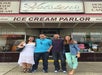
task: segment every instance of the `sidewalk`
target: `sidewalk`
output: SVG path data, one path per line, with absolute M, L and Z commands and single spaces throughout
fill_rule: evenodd
M 0 75 L 5 75 L 9 72 L 16 68 L 18 66 L 17 63 L 2 63 L 1 61 L 0 66 Z
M 21 72 L 21 67 L 19 67 L 17 63 L 0 63 L 0 75 L 67 75 L 67 73 L 60 72 L 56 73 L 54 73 L 54 68 L 53 63 L 49 63 L 49 72 L 47 73 L 43 73 L 42 70 L 42 63 L 39 64 L 39 68 L 38 68 L 37 72 L 31 73 L 25 73 Z M 79 62 L 79 66 L 78 69 L 77 69 L 75 74 L 73 75 L 102 75 L 102 62 Z

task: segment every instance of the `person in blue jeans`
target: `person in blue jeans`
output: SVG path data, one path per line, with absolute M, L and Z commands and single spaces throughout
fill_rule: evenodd
M 54 61 L 55 71 L 53 72 L 58 72 L 61 68 L 64 73 L 66 72 L 66 64 L 65 57 L 63 52 L 63 48 L 64 44 L 62 43 L 64 43 L 62 38 L 60 38 L 59 34 L 54 34 L 54 36 L 52 40 L 52 54 Z M 60 68 L 59 58 L 61 61 L 61 66 Z
M 44 34 L 40 34 L 39 37 L 41 38 L 36 39 L 35 43 L 36 41 L 36 46 L 34 52 L 34 57 L 35 63 L 32 68 L 32 72 L 37 70 L 39 62 L 39 61 L 42 57 L 43 63 L 43 72 L 47 73 L 48 71 L 48 63 L 49 53 L 52 47 L 52 42 L 49 38 L 48 40 Z
M 79 50 L 80 50 L 76 41 L 74 40 L 69 36 L 65 36 L 64 41 L 64 47 L 65 51 L 66 61 L 68 64 L 68 65 L 71 69 L 72 70 L 68 72 L 68 75 L 73 75 L 75 71 L 76 68 L 77 70 L 78 64 L 78 58 L 80 57 L 80 53 Z

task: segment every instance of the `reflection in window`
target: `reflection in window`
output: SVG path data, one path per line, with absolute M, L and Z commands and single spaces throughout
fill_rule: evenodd
M 1 52 L 5 52 L 14 51 L 12 52 L 16 51 L 16 47 L 23 39 L 24 41 L 24 35 L 16 35 L 12 34 L 14 35 L 10 34 L 5 34 L 7 35 L 3 34 L 5 35 L 0 35 L 0 50 Z
M 73 39 L 74 39 L 80 42 L 85 42 L 86 37 L 85 39 L 86 36 L 86 33 L 84 31 L 83 33 L 77 32 L 73 32 L 72 35 Z
M 81 52 L 102 52 L 102 33 L 96 32 L 87 33 L 81 32 L 83 33 L 79 32 L 73 32 L 72 34 L 73 40 L 74 38 L 77 42 L 78 40 L 78 42 Z

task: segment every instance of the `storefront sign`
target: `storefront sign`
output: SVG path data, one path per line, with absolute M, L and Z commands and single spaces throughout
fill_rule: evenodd
M 21 1 L 21 7 L 20 12 L 25 13 L 80 13 L 84 12 L 83 9 L 83 2 L 79 1 Z
M 45 22 L 55 22 L 53 23 L 62 22 L 66 22 L 64 23 L 68 22 L 66 23 L 71 22 L 82 22 L 80 23 L 87 22 L 85 23 L 89 22 L 87 23 L 92 22 L 102 22 L 102 16 L 98 15 L 100 16 L 92 16 L 94 15 L 90 16 L 84 16 L 70 15 L 52 15 L 54 16 L 48 15 L 45 16 L 43 15 L 38 16 L 40 15 L 32 15 L 28 16 L 24 15 L 22 16 L 18 16 L 14 15 L 16 16 L 7 16 L 9 17 L 5 16 L 7 17 L 3 16 L 0 16 L 0 22 L 32 22 L 37 23 L 42 22 L 40 23 Z
M 14 17 L 14 21 L 16 22 L 17 21 L 21 21 L 34 22 L 79 22 L 84 21 L 82 22 L 87 21 L 85 22 L 90 21 L 90 18 L 88 17 L 21 17 L 23 18 L 18 17 Z
M 100 2 L 87 2 L 83 3 L 85 4 L 85 13 L 102 13 L 102 1 Z
M 0 1 L 0 13 L 19 13 L 19 1 Z

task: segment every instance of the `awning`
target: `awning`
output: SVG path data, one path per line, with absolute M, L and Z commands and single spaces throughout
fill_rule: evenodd
M 21 28 L 25 29 L 26 28 L 87 28 L 91 29 L 89 28 L 93 29 L 91 28 L 97 29 L 95 28 L 101 29 L 102 27 L 102 14 L 0 14 L 0 28 L 12 28 L 10 27 L 15 28 L 19 28 L 17 29 Z

